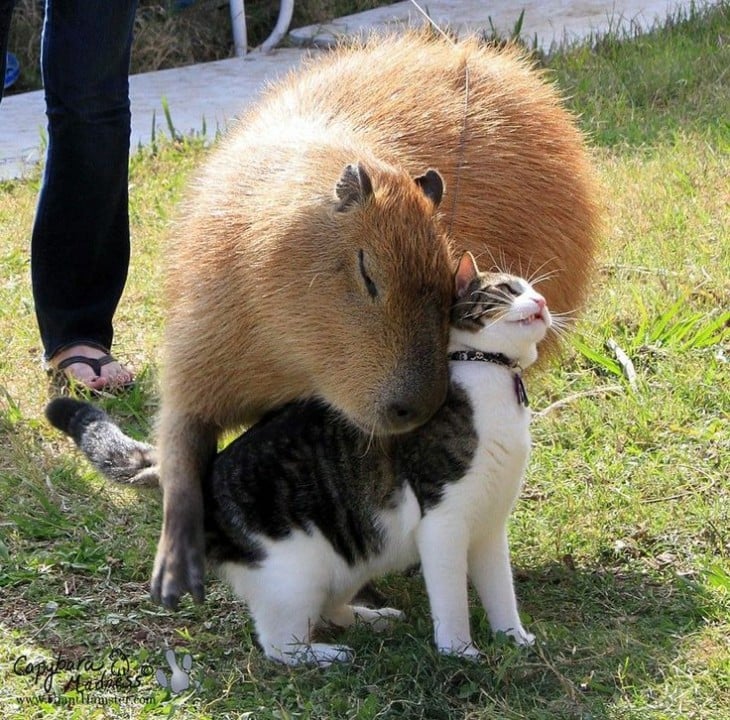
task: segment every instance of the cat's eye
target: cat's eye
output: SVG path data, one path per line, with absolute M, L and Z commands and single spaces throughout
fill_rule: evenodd
M 519 292 L 509 283 L 501 283 L 495 286 L 495 288 L 501 294 L 505 294 L 509 296 L 515 297 L 519 295 Z
M 378 296 L 378 288 L 368 273 L 365 265 L 364 252 L 361 248 L 359 251 L 359 267 L 360 273 L 366 288 L 369 295 L 374 299 Z

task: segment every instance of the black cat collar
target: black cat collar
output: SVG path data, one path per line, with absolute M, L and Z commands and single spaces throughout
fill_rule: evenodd
M 519 404 L 525 407 L 529 407 L 529 401 L 525 386 L 523 382 L 519 365 L 503 354 L 499 353 L 490 353 L 477 350 L 467 350 L 463 351 L 457 351 L 449 354 L 449 360 L 454 361 L 469 361 L 488 362 L 500 365 L 513 371 L 514 385 L 515 393 Z

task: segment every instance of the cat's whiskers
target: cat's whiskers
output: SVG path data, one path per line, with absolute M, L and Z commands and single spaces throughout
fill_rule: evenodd
M 465 299 L 461 301 L 455 302 L 453 306 L 453 310 L 459 309 L 466 306 L 474 306 L 478 304 L 473 301 L 469 299 Z
M 560 274 L 560 271 L 555 270 L 553 271 L 549 271 L 530 279 L 530 284 L 535 287 L 556 277 Z
M 479 295 L 483 295 L 487 297 L 498 299 L 504 299 L 507 303 L 511 303 L 512 298 L 509 293 L 501 289 L 494 287 L 486 290 L 476 290 L 473 294 Z
M 575 318 L 576 312 L 572 310 L 568 311 L 560 312 L 551 312 L 551 318 L 554 324 L 558 326 L 562 329 L 567 328 L 575 322 Z
M 574 315 L 573 311 L 567 311 L 569 312 L 551 314 L 552 323 L 549 329 L 552 332 L 562 340 L 567 340 L 569 336 L 569 332 L 573 323 L 573 318 L 569 316 Z
M 519 272 L 515 274 L 517 274 L 521 277 L 526 277 L 526 273 L 525 270 L 522 265 L 522 256 L 518 256 L 518 266 Z M 529 268 L 529 261 L 528 263 L 528 270 Z
M 497 313 L 496 313 L 489 323 L 484 325 L 483 330 L 488 330 L 503 320 L 507 316 L 507 311 L 502 311 Z M 483 317 L 492 313 L 490 311 L 486 311 L 479 316 L 479 318 Z
M 562 340 L 566 340 L 568 336 L 568 332 L 567 329 L 560 325 L 553 323 L 548 331 L 552 333 Z
M 481 290 L 476 290 L 471 295 L 483 295 L 486 299 L 494 301 L 486 307 L 482 306 L 488 303 L 475 302 L 469 299 L 455 303 L 454 309 L 471 306 L 475 308 L 479 308 L 479 310 L 464 315 L 465 319 L 478 319 L 489 313 L 495 312 L 499 306 L 509 306 L 512 300 L 510 296 L 502 291 L 493 290 L 489 291 Z
M 543 269 L 550 264 L 557 261 L 557 257 L 553 257 L 547 259 L 536 268 L 530 275 L 526 277 L 528 283 L 533 286 L 552 278 L 560 274 L 561 270 L 558 268 L 540 274 Z
M 592 343 L 597 347 L 602 347 L 606 341 L 605 337 L 585 326 L 582 326 L 580 332 L 573 335 L 586 344 Z
M 494 315 L 496 320 L 502 319 L 507 313 L 512 303 L 510 297 L 508 302 L 496 302 L 490 305 L 480 302 L 473 302 L 472 305 L 476 308 L 474 312 L 468 313 L 465 317 L 470 320 L 477 320 L 487 315 Z M 490 293 L 484 293 L 489 297 L 494 298 Z
M 503 249 L 500 249 L 501 260 L 497 259 L 492 252 L 491 248 L 486 247 L 483 252 L 478 255 L 475 259 L 479 262 L 480 258 L 484 255 L 488 256 L 492 264 L 490 271 L 493 271 L 501 273 L 510 273 L 510 269 L 505 269 L 506 265 L 506 260 Z
M 485 247 L 483 251 L 475 255 L 475 262 L 479 263 L 484 255 L 488 256 L 494 267 L 496 267 L 496 263 L 491 250 L 489 247 Z M 482 269 L 484 266 L 482 263 Z
M 472 296 L 480 295 L 484 296 L 484 300 L 472 300 L 467 303 L 462 303 L 465 305 L 472 305 L 475 309 L 479 308 L 478 316 L 493 312 L 505 312 L 512 304 L 513 298 L 503 291 L 492 289 L 488 291 L 478 290 L 473 292 Z
M 368 455 L 369 451 L 372 449 L 374 440 L 376 436 L 376 431 L 375 433 L 376 428 L 374 424 L 373 424 L 370 430 L 370 432 L 368 437 L 368 441 L 364 451 L 360 457 L 363 458 Z
M 485 307 L 480 303 L 473 303 L 474 310 L 464 315 L 465 319 L 477 320 L 483 317 L 488 314 L 492 313 L 495 309 L 492 307 Z

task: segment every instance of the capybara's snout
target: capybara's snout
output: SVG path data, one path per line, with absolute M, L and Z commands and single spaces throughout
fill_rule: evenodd
M 436 330 L 438 323 L 434 321 L 432 331 L 419 333 L 410 346 L 403 354 L 385 386 L 382 394 L 379 425 L 382 432 L 390 434 L 407 432 L 416 428 L 428 421 L 442 405 L 446 397 L 448 382 L 448 366 L 446 352 L 446 327 Z
M 318 368 L 318 377 L 322 379 L 317 394 L 339 410 L 366 433 L 383 436 L 408 432 L 426 423 L 443 404 L 448 388 L 448 311 L 451 300 L 450 292 L 443 292 L 426 303 L 422 300 L 424 291 L 403 286 L 395 295 L 398 301 L 366 330 L 367 319 L 376 320 L 376 314 L 371 310 L 362 317 L 362 322 L 351 326 L 351 346 L 360 350 L 350 355 L 348 363 L 339 363 L 335 351 L 318 353 L 312 357 L 322 364 Z M 451 286 L 450 270 L 444 262 L 445 290 Z M 325 341 L 334 342 L 330 333 Z
M 445 375 L 443 380 L 424 383 L 422 387 L 418 387 L 407 393 L 396 394 L 385 406 L 381 416 L 381 427 L 389 434 L 408 432 L 426 423 L 436 412 L 445 400 L 447 388 Z

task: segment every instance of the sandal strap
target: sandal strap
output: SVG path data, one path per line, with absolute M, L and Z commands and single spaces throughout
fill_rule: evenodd
M 101 377 L 101 367 L 117 360 L 114 357 L 108 354 L 107 354 L 99 358 L 92 358 L 84 356 L 71 356 L 59 362 L 55 369 L 58 371 L 62 371 L 74 364 L 84 364 L 90 367 L 97 376 Z

